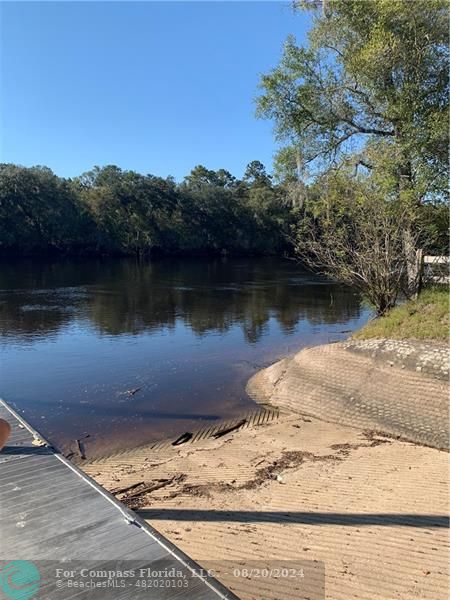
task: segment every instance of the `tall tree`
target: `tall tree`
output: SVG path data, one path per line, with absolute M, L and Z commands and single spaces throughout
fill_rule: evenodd
M 58 177 L 47 167 L 38 167 L 27 168 L 10 164 L 1 164 L 0 169 L 0 249 L 17 249 L 27 252 L 47 250 L 54 251 L 73 251 L 82 246 L 88 246 L 95 227 L 92 219 L 67 181 Z
M 298 7 L 313 11 L 314 22 L 307 47 L 299 47 L 291 36 L 287 41 L 280 64 L 261 80 L 262 93 L 258 101 L 258 114 L 275 120 L 276 136 L 296 148 L 298 173 L 309 169 L 307 176 L 319 175 L 350 160 L 355 166 L 370 170 L 389 159 L 389 169 L 385 176 L 390 179 L 392 197 L 406 205 L 410 215 L 410 224 L 405 228 L 403 238 L 408 264 L 408 291 L 412 293 L 416 279 L 414 233 L 418 206 L 425 201 L 445 197 L 447 187 L 448 141 L 448 5 L 446 0 L 327 0 L 326 4 L 311 0 L 298 3 Z
M 252 160 L 247 166 L 244 175 L 244 181 L 248 182 L 251 186 L 270 186 L 271 182 L 271 176 L 267 174 L 265 167 L 259 160 Z
M 96 217 L 99 227 L 98 244 L 111 250 L 131 252 L 137 254 L 147 253 L 161 244 L 162 231 L 165 227 L 176 202 L 174 182 L 149 175 L 144 175 L 128 170 L 123 170 L 113 164 L 102 168 L 96 167 L 89 172 L 82 174 L 77 180 L 81 195 Z

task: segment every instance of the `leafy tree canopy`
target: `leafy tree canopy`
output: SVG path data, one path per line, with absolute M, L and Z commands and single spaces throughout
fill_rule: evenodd
M 41 252 L 147 254 L 155 251 L 169 253 L 200 252 L 237 252 L 274 253 L 286 248 L 286 225 L 289 217 L 288 210 L 281 201 L 282 189 L 274 186 L 261 163 L 254 161 L 254 169 L 246 181 L 239 181 L 226 169 L 210 170 L 203 166 L 196 166 L 179 186 L 171 177 L 165 179 L 148 174 L 144 175 L 131 170 L 123 170 L 115 165 L 99 166 L 70 180 L 59 178 L 46 167 L 25 168 L 15 165 L 0 165 L 0 251 L 12 253 L 37 253 Z
M 322 3 L 309 1 L 299 2 L 298 7 L 313 11 L 314 21 L 307 48 L 298 46 L 293 37 L 288 37 L 280 64 L 261 79 L 262 94 L 258 100 L 258 115 L 274 119 L 277 138 L 296 148 L 296 168 L 309 167 L 309 174 L 317 174 L 351 156 L 355 164 L 372 167 L 369 149 L 378 148 L 388 152 L 397 169 L 397 179 L 402 177 L 423 197 L 430 193 L 441 194 L 446 190 L 446 176 L 448 161 L 448 40 L 448 5 L 446 0 L 328 0 Z

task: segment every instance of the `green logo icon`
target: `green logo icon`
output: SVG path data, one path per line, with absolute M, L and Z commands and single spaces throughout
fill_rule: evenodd
M 41 576 L 38 569 L 33 562 L 24 560 L 17 560 L 10 562 L 0 569 L 0 588 L 7 598 L 11 600 L 28 600 L 34 596 L 39 590 Z

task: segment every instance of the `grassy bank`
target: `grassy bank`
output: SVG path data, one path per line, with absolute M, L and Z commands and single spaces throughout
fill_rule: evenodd
M 396 307 L 385 316 L 373 320 L 359 331 L 352 336 L 357 339 L 381 338 L 404 339 L 408 338 L 446 340 L 449 336 L 449 298 L 447 286 L 442 285 L 424 289 L 418 299 Z

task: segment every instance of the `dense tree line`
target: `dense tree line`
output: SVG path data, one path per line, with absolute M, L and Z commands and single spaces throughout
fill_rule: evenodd
M 317 212 L 330 195 L 332 188 L 329 182 L 312 182 L 302 185 L 281 169 L 276 174 L 276 184 L 259 161 L 253 161 L 248 166 L 241 181 L 223 169 L 214 171 L 198 165 L 179 185 L 171 177 L 163 178 L 120 169 L 116 166 L 98 167 L 73 179 L 60 178 L 48 168 L 39 166 L 28 168 L 12 164 L 0 164 L 0 255 L 64 254 L 69 255 L 131 255 L 146 256 L 158 254 L 277 254 L 293 251 L 299 242 L 299 236 L 306 239 L 304 228 L 307 222 L 299 195 L 305 194 Z M 448 208 L 445 203 L 431 199 L 420 207 L 427 250 L 445 254 L 448 244 Z M 341 207 L 348 215 L 357 186 L 354 179 L 346 189 L 340 188 Z M 329 222 L 333 229 L 337 224 Z
M 184 181 L 178 184 L 173 179 L 141 174 L 114 166 L 97 167 L 73 179 L 60 178 L 48 168 L 39 166 L 28 168 L 12 164 L 0 164 L 0 252 L 11 254 L 36 254 L 43 253 L 148 255 L 156 253 L 277 253 L 286 250 L 290 211 L 283 202 L 283 188 L 274 184 L 260 161 L 253 161 L 248 166 L 241 181 L 224 169 L 210 170 L 201 165 L 194 168 Z

